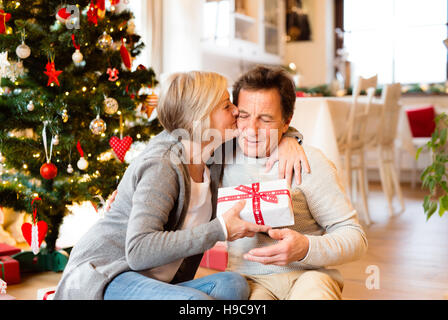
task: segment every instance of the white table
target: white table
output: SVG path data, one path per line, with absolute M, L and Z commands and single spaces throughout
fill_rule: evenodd
M 348 116 L 351 104 L 351 97 L 309 97 L 296 99 L 295 110 L 291 125 L 297 129 L 303 134 L 305 143 L 320 149 L 335 165 L 339 172 L 342 172 L 341 159 L 337 144 L 337 139 L 344 133 L 347 128 L 347 124 Z M 396 143 L 399 148 L 406 150 L 409 154 L 414 155 L 416 151 L 412 141 L 412 136 L 406 114 L 402 107 L 399 119 Z M 368 125 L 366 131 L 367 138 L 372 138 L 377 132 L 380 119 L 381 107 L 381 101 L 375 98 L 370 109 Z M 360 104 L 365 103 L 364 96 L 359 99 Z

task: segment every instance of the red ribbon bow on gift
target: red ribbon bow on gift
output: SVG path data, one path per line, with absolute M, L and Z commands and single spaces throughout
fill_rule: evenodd
M 290 191 L 285 189 L 281 190 L 265 191 L 259 192 L 260 187 L 260 183 L 253 183 L 251 187 L 241 185 L 235 188 L 235 190 L 240 191 L 245 193 L 245 194 L 226 196 L 218 198 L 217 202 L 233 201 L 247 199 L 252 198 L 252 206 L 256 224 L 260 225 L 264 225 L 263 217 L 261 211 L 261 200 L 271 203 L 278 203 L 278 199 L 277 195 L 288 195 L 291 201 Z

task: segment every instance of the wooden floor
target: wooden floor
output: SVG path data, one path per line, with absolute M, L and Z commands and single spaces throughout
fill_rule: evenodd
M 369 188 L 369 204 L 373 224 L 365 229 L 368 237 L 369 247 L 367 254 L 360 260 L 338 267 L 345 279 L 345 284 L 343 295 L 345 299 L 379 299 L 383 300 L 406 299 L 448 299 L 448 224 L 448 214 L 442 218 L 435 215 L 427 222 L 422 209 L 422 204 L 424 193 L 418 189 L 412 190 L 408 185 L 402 185 L 406 201 L 406 208 L 405 212 L 392 218 L 388 217 L 386 202 L 379 184 L 371 184 Z M 36 299 L 36 290 L 40 288 L 55 286 L 59 280 L 61 273 L 46 273 L 22 275 L 22 283 L 8 287 L 7 293 L 19 299 Z M 369 276 L 373 275 L 372 270 L 379 271 L 379 288 L 368 289 L 366 285 Z M 216 271 L 200 268 L 195 277 L 201 277 Z M 369 273 L 365 272 L 369 266 L 373 266 Z

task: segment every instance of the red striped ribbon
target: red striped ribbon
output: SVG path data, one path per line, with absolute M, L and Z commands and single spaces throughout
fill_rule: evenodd
M 278 203 L 278 199 L 277 195 L 288 195 L 291 201 L 290 191 L 286 189 L 269 191 L 259 192 L 260 187 L 260 183 L 253 183 L 250 187 L 243 185 L 236 187 L 235 190 L 245 193 L 236 195 L 226 196 L 218 198 L 217 202 L 235 201 L 240 200 L 252 198 L 252 206 L 256 224 L 260 225 L 264 225 L 264 221 L 263 216 L 261 210 L 261 200 L 271 203 Z
M 47 300 L 49 296 L 50 295 L 55 293 L 55 290 L 51 290 L 51 291 L 46 292 L 43 297 L 43 300 Z

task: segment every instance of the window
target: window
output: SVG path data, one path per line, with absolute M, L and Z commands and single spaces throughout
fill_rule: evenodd
M 405 84 L 416 83 L 438 83 L 447 81 L 447 49 L 442 41 L 447 38 L 447 0 L 433 0 L 429 1 L 411 0 L 345 0 L 343 13 L 344 25 L 344 45 L 348 54 L 348 58 L 352 63 L 352 77 L 373 75 L 378 74 L 379 84 L 397 82 Z

